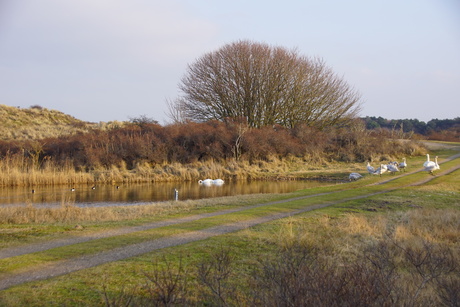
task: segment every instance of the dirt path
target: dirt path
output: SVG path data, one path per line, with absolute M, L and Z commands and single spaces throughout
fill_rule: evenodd
M 217 226 L 201 230 L 130 245 L 91 255 L 86 255 L 52 263 L 20 273 L 13 273 L 0 280 L 0 291 L 22 283 L 39 280 L 66 274 L 87 268 L 144 254 L 158 249 L 180 245 L 228 233 L 237 231 L 263 223 L 275 220 L 345 202 L 368 197 L 389 192 L 404 187 L 398 187 L 372 193 L 311 206 L 294 211 L 269 215 L 256 219 Z M 97 239 L 120 235 L 150 229 L 199 220 L 203 218 L 227 214 L 253 208 L 336 193 L 341 191 L 334 192 L 324 193 L 253 205 L 246 207 L 190 216 L 178 219 L 164 221 L 133 227 L 118 229 L 113 231 L 87 236 L 83 236 L 53 241 L 41 244 L 34 244 L 21 247 L 0 250 L 0 259 L 41 251 L 57 247 L 79 243 Z M 447 174 L 460 169 L 460 164 L 443 171 L 439 175 Z M 411 185 L 420 185 L 433 180 L 436 176 L 429 176 L 424 179 Z M 387 182 L 420 171 L 416 170 L 399 175 L 384 182 Z M 458 158 L 460 153 L 442 161 L 446 162 Z

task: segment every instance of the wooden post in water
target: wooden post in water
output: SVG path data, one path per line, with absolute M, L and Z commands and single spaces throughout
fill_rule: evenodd
M 174 189 L 175 193 L 175 200 L 178 201 L 179 193 L 180 192 L 176 189 Z

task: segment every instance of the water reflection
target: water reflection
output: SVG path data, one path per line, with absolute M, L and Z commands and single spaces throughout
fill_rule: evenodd
M 227 182 L 221 186 L 206 186 L 193 182 L 120 185 L 118 188 L 114 185 L 101 185 L 97 186 L 93 190 L 91 185 L 74 185 L 75 191 L 70 190 L 73 187 L 57 186 L 35 187 L 32 194 L 32 189 L 23 187 L 7 188 L 6 187 L 0 188 L 0 206 L 33 204 L 34 205 L 60 205 L 64 203 L 72 203 L 81 206 L 97 206 L 120 205 L 150 203 L 155 202 L 166 201 L 175 199 L 175 189 L 178 189 L 178 200 L 211 198 L 216 197 L 248 194 L 267 193 L 286 193 L 298 190 L 331 184 L 319 181 L 300 181 L 256 181 L 248 182 L 244 181 L 232 182 Z

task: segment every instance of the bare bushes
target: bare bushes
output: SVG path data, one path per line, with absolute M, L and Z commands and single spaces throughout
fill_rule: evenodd
M 273 127 L 265 127 L 257 129 L 252 129 L 247 132 L 243 138 L 243 144 L 242 148 L 243 156 L 250 161 L 257 160 L 265 160 L 271 156 L 276 156 L 280 158 L 290 155 L 297 156 L 302 156 L 304 153 L 304 145 L 298 141 L 300 140 L 294 136 L 289 129 L 287 129 L 281 126 L 275 126 Z
M 197 266 L 197 279 L 199 283 L 200 291 L 199 290 L 200 301 L 208 302 L 214 306 L 221 306 L 236 305 L 241 296 L 237 290 L 235 282 L 235 276 L 236 272 L 235 267 L 235 256 L 230 249 L 220 246 L 201 261 Z
M 262 257 L 256 262 L 251 262 L 251 268 L 244 271 L 238 268 L 238 263 L 234 249 L 220 247 L 211 252 L 194 266 L 184 266 L 181 259 L 175 267 L 169 260 L 164 259 L 162 265 L 156 264 L 152 271 L 145 273 L 147 290 L 138 301 L 144 306 L 192 305 L 199 304 L 214 306 L 458 306 L 460 275 L 460 260 L 454 254 L 452 250 L 444 245 L 425 242 L 418 247 L 403 245 L 388 238 L 365 246 L 354 258 L 344 262 L 336 261 L 333 255 L 326 255 L 320 248 L 303 244 L 298 241 L 286 248 L 281 248 L 274 257 Z M 136 298 L 134 291 L 129 297 Z
M 389 236 L 371 243 L 364 244 L 353 256 L 345 260 L 338 255 L 330 254 L 299 242 L 281 250 L 275 259 L 262 259 L 258 270 L 252 274 L 252 298 L 256 306 L 457 306 L 459 294 L 460 272 L 460 260 L 458 256 L 458 250 L 443 243 L 435 243 L 418 238 L 419 244 L 398 241 Z
M 230 164 L 235 161 L 252 165 L 264 161 L 299 159 L 312 165 L 323 165 L 331 161 L 354 162 L 361 162 L 369 160 L 383 160 L 424 153 L 423 147 L 415 142 L 390 140 L 377 134 L 368 132 L 359 121 L 346 127 L 321 130 L 301 124 L 291 129 L 277 125 L 250 129 L 246 124 L 230 120 L 226 122 L 211 121 L 204 123 L 175 124 L 163 127 L 157 124 L 127 125 L 107 131 L 95 130 L 89 133 L 36 141 L 0 141 L 0 185 L 24 185 L 43 184 L 123 181 L 127 182 L 165 180 L 190 180 L 197 173 L 183 173 L 167 174 L 168 165 L 178 164 L 191 166 L 205 163 Z M 233 173 L 226 171 L 218 171 L 217 176 L 240 177 L 241 173 Z M 159 168 L 163 168 L 161 177 L 157 175 Z M 170 170 L 178 170 L 176 166 Z M 199 170 L 199 175 L 205 174 Z
M 179 260 L 178 265 L 176 266 L 165 258 L 164 257 L 162 263 L 154 263 L 154 269 L 150 272 L 144 272 L 147 281 L 143 288 L 148 293 L 142 300 L 142 306 L 177 306 L 185 305 L 188 292 L 188 281 L 186 268 L 182 263 L 182 256 Z
M 279 253 L 277 259 L 262 262 L 261 272 L 254 275 L 256 294 L 256 305 L 261 306 L 418 306 L 437 305 L 454 306 L 458 291 L 455 287 L 460 280 L 459 259 L 454 257 L 452 250 L 443 245 L 431 244 L 427 242 L 417 248 L 400 245 L 391 240 L 381 240 L 372 245 L 367 246 L 362 253 L 356 254 L 356 259 L 343 263 L 337 263 L 324 255 L 317 255 L 305 248 L 292 247 Z
M 250 249 L 251 255 L 237 253 L 241 250 L 221 246 L 209 250 L 209 246 L 204 248 L 205 254 L 185 266 L 181 261 L 173 268 L 166 259 L 162 267 L 158 266 L 148 275 L 154 276 L 156 287 L 148 291 L 152 305 L 164 304 L 159 294 L 167 292 L 169 297 L 181 298 L 180 305 L 239 306 L 459 306 L 460 264 L 458 241 L 440 233 L 455 231 L 457 239 L 459 234 L 458 221 L 460 212 L 449 211 L 444 214 L 434 209 L 416 210 L 393 215 L 378 216 L 377 226 L 373 226 L 376 216 L 356 216 L 352 214 L 326 221 L 320 221 L 312 227 L 299 220 L 289 218 L 280 231 L 285 236 L 264 243 L 270 245 L 278 243 L 277 248 L 270 248 L 270 252 L 255 253 L 256 249 Z M 406 228 L 405 236 L 401 236 L 400 228 Z M 427 234 L 429 228 L 435 235 Z M 446 215 L 454 215 L 446 220 Z M 166 285 L 178 285 L 173 288 Z M 351 246 L 345 250 L 345 245 Z
M 389 137 L 384 131 L 370 131 L 366 129 L 361 121 L 357 121 L 345 128 L 335 129 L 328 132 L 329 142 L 325 150 L 329 153 L 332 160 L 348 162 L 383 161 L 399 158 L 403 156 L 414 156 L 424 154 L 427 152 L 423 145 L 413 140 L 400 140 Z

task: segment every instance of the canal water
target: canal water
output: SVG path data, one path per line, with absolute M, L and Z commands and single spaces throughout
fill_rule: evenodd
M 31 188 L 21 187 L 0 187 L 0 206 L 23 205 L 52 206 L 58 206 L 64 204 L 71 204 L 79 206 L 107 206 L 141 204 L 177 200 L 199 199 L 249 194 L 272 193 L 287 193 L 304 189 L 333 184 L 329 182 L 310 180 L 297 180 L 293 181 L 246 181 L 226 182 L 221 185 L 204 185 L 197 182 L 163 183 L 117 185 L 97 185 L 93 187 L 89 185 L 61 186 L 51 186 L 35 187 L 33 193 Z

